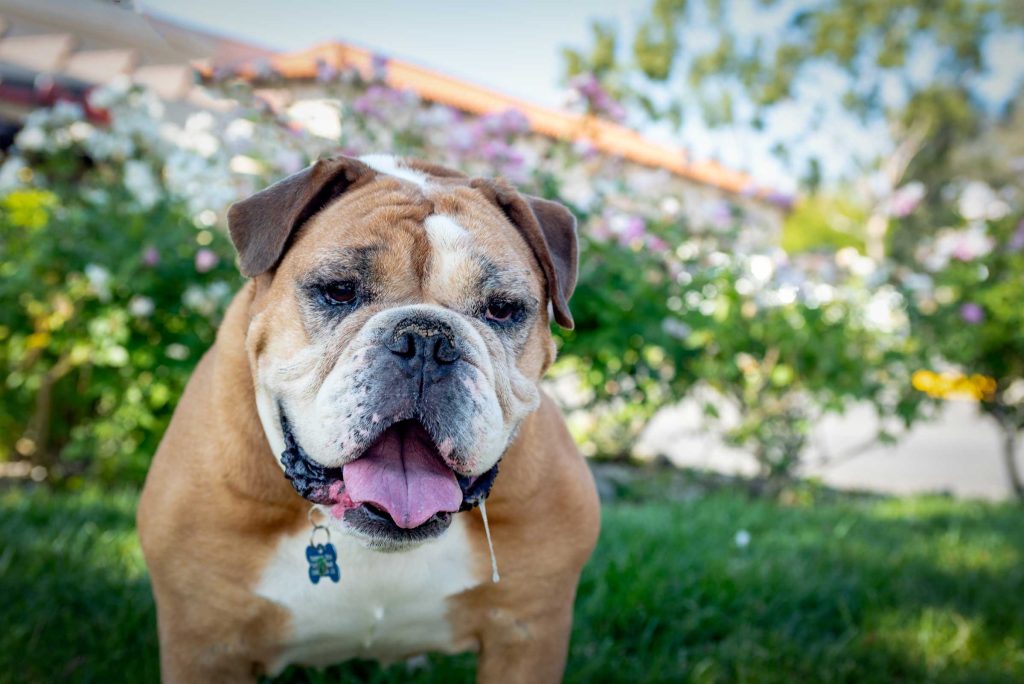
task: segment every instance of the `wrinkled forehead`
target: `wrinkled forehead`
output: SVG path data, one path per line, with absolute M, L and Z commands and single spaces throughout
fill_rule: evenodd
M 501 211 L 478 191 L 457 180 L 435 179 L 431 182 L 381 175 L 370 183 L 344 195 L 314 216 L 302 229 L 286 259 L 302 272 L 363 271 L 383 276 L 413 277 L 425 288 L 438 293 L 459 293 L 466 290 L 519 291 L 540 298 L 543 277 L 530 247 Z

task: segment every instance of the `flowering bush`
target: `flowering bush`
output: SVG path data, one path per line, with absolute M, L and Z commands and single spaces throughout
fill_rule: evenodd
M 0 458 L 24 457 L 61 473 L 83 469 L 110 477 L 140 477 L 194 363 L 210 343 L 227 299 L 239 283 L 222 226 L 226 205 L 330 152 L 357 154 L 385 150 L 421 157 L 480 175 L 503 175 L 529 191 L 566 202 L 581 219 L 581 275 L 573 305 L 577 329 L 555 333 L 561 350 L 552 386 L 572 411 L 572 423 L 585 452 L 597 455 L 626 454 L 651 414 L 699 386 L 736 405 L 739 421 L 716 421 L 734 442 L 752 447 L 766 475 L 786 474 L 801 455 L 809 422 L 856 399 L 869 399 L 884 413 L 914 416 L 897 388 L 910 386 L 899 363 L 906 341 L 896 293 L 865 287 L 864 259 L 850 255 L 822 264 L 795 263 L 771 247 L 764 217 L 723 196 L 683 191 L 667 172 L 627 169 L 621 161 L 597 155 L 585 144 L 556 141 L 531 133 L 523 115 L 511 111 L 476 118 L 359 77 L 322 69 L 324 99 L 299 101 L 283 111 L 270 109 L 246 88 L 227 82 L 218 86 L 237 103 L 229 115 L 194 114 L 181 126 L 163 118 L 159 101 L 125 85 L 94 92 L 89 104 L 110 117 L 108 125 L 90 118 L 69 104 L 34 113 L 16 139 L 16 151 L 0 168 L 0 202 L 3 206 L 3 282 L 0 286 L 0 361 L 8 372 L 0 413 Z
M 584 270 L 593 269 L 602 276 L 583 278 L 587 288 L 578 294 L 579 328 L 566 336 L 562 364 L 587 386 L 571 422 L 586 452 L 609 454 L 633 442 L 654 411 L 687 395 L 702 400 L 708 430 L 716 430 L 730 443 L 745 448 L 755 457 L 762 477 L 773 481 L 792 475 L 803 458 L 812 427 L 825 413 L 841 412 L 853 402 L 869 402 L 876 410 L 879 425 L 864 436 L 887 440 L 921 416 L 927 401 L 912 389 L 911 374 L 918 365 L 918 346 L 910 334 L 901 296 L 892 286 L 868 285 L 882 275 L 871 261 L 851 250 L 794 260 L 779 250 L 749 253 L 739 251 L 730 236 L 690 233 L 688 239 L 657 255 L 645 250 L 621 267 L 610 266 L 623 252 L 609 245 L 589 245 Z M 734 244 L 730 253 L 712 247 L 723 242 Z
M 954 365 L 951 389 L 979 401 L 980 410 L 995 420 L 1004 436 L 1003 453 L 1010 484 L 1018 496 L 1024 499 L 1024 477 L 1017 463 L 1018 434 L 1024 427 L 1024 308 L 1021 303 L 1024 286 L 1024 211 L 1014 205 L 1020 201 L 1020 188 L 1008 187 L 999 192 L 980 182 L 969 182 L 960 188 L 955 225 L 940 231 L 936 238 L 920 246 L 916 255 L 920 272 L 903 274 L 902 285 L 908 293 L 915 332 L 933 353 L 930 366 Z M 930 391 L 924 376 L 918 383 L 923 391 Z
M 0 174 L 4 188 L 0 206 L 0 363 L 6 370 L 0 410 L 0 459 L 26 458 L 58 475 L 84 471 L 112 477 L 141 478 L 191 369 L 213 339 L 217 318 L 238 282 L 229 244 L 207 215 L 191 216 L 187 203 L 166 187 L 163 171 L 175 154 L 170 143 L 159 134 L 150 115 L 159 104 L 140 93 L 132 93 L 122 115 L 108 127 L 93 126 L 79 107 L 65 104 L 32 115 L 18 139 L 20 155 L 7 160 Z

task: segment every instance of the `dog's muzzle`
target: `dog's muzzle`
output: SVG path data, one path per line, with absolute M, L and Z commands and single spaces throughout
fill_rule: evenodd
M 411 461 L 436 460 L 419 467 L 434 470 L 423 477 L 434 477 L 434 483 L 448 476 L 453 476 L 461 493 L 461 502 L 457 506 L 457 511 L 467 511 L 479 505 L 488 496 L 498 472 L 498 463 L 480 476 L 468 477 L 452 471 L 443 461 L 432 443 L 424 443 L 430 438 L 416 421 L 403 421 L 392 426 L 358 458 L 343 467 L 326 467 L 312 460 L 298 442 L 283 409 L 278 407 L 286 447 L 281 456 L 285 476 L 299 495 L 313 503 L 331 506 L 332 514 L 364 529 L 371 526 L 377 534 L 412 538 L 436 536 L 450 525 L 451 510 L 430 510 L 430 501 L 410 501 L 392 505 L 390 501 L 375 501 L 372 493 L 376 485 L 386 488 L 387 482 L 365 482 L 369 478 L 389 478 L 388 461 L 403 457 L 407 469 Z M 434 494 L 429 484 L 421 488 L 410 487 L 408 493 L 414 496 L 419 492 L 427 500 Z M 353 482 L 352 492 L 346 489 L 345 475 L 347 469 Z M 362 493 L 366 492 L 367 500 L 361 500 L 355 490 L 356 478 Z M 395 449 L 417 450 L 415 454 L 394 454 Z M 424 511 L 420 504 L 425 504 L 429 507 Z M 422 453 L 429 449 L 433 453 Z

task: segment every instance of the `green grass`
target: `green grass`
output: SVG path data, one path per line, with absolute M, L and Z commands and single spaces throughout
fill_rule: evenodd
M 567 681 L 581 682 L 1024 682 L 1024 511 L 1020 507 L 957 502 L 939 498 L 896 500 L 835 499 L 798 507 L 749 500 L 727 491 L 680 503 L 617 504 L 606 508 L 601 542 L 580 587 Z M 74 495 L 12 490 L 0 495 L 0 682 L 152 682 L 158 680 L 154 611 L 133 529 L 135 497 L 130 493 L 107 494 L 91 489 Z M 473 658 L 432 657 L 423 668 L 399 664 L 384 671 L 368 662 L 323 671 L 290 669 L 280 682 L 472 682 Z M 742 528 L 752 536 L 747 548 L 737 548 L 733 537 Z

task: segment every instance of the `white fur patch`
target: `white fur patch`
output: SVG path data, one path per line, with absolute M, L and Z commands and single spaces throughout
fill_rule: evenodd
M 474 643 L 455 643 L 447 615 L 447 599 L 481 583 L 473 574 L 473 554 L 463 516 L 470 513 L 456 514 L 448 531 L 438 538 L 407 551 L 389 553 L 369 550 L 358 541 L 336 529 L 332 535 L 342 576 L 337 584 L 325 579 L 315 586 L 308 578 L 305 550 L 310 538 L 307 531 L 282 539 L 253 592 L 283 606 L 292 616 L 292 631 L 283 642 L 279 658 L 269 666 L 271 677 L 291 663 L 322 666 L 356 657 L 371 658 L 387 662 L 428 651 L 459 652 L 474 649 Z
M 458 280 L 460 272 L 473 265 L 466 262 L 472 258 L 468 231 L 449 216 L 434 213 L 425 219 L 424 224 L 432 252 L 432 262 L 431 279 L 444 290 L 457 291 L 460 284 Z
M 470 234 L 450 216 L 439 214 L 432 214 L 425 219 L 424 224 L 431 245 L 437 249 L 453 249 Z
M 421 188 L 426 188 L 428 180 L 427 175 L 401 165 L 400 160 L 391 155 L 383 154 L 362 155 L 359 160 L 380 173 L 411 182 Z

